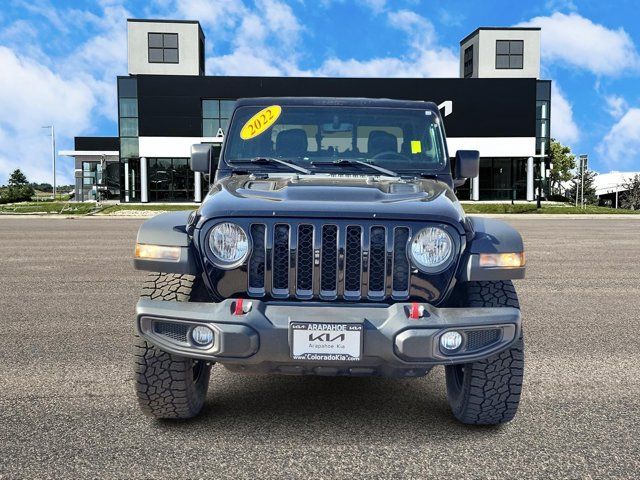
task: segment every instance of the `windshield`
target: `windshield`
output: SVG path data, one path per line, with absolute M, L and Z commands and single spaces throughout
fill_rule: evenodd
M 347 170 L 371 173 L 371 169 L 363 168 L 362 161 L 399 173 L 421 174 L 442 172 L 447 162 L 439 117 L 430 109 L 384 108 L 332 106 L 287 106 L 272 105 L 268 107 L 260 106 L 247 106 L 236 109 L 230 130 L 227 135 L 224 156 L 225 161 L 232 166 L 255 159 L 279 159 L 307 168 L 314 172 Z M 253 170 L 282 169 L 276 162 L 255 162 L 248 167 Z

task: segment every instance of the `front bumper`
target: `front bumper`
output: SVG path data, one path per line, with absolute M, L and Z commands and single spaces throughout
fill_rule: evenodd
M 409 318 L 411 303 L 398 303 L 393 305 L 309 303 L 245 301 L 245 313 L 234 315 L 235 301 L 230 299 L 219 303 L 188 303 L 141 299 L 136 308 L 137 328 L 140 335 L 161 349 L 176 355 L 222 363 L 228 368 L 248 372 L 339 375 L 388 375 L 413 376 L 423 374 L 435 365 L 463 363 L 482 359 L 508 348 L 520 335 L 520 311 L 514 308 L 437 308 L 425 303 L 422 317 L 415 319 Z M 357 362 L 296 360 L 291 358 L 291 339 L 289 325 L 291 321 L 329 323 L 359 323 L 363 324 L 362 357 Z M 462 347 L 455 354 L 444 354 L 439 345 L 440 336 L 451 329 L 461 332 L 464 339 Z M 197 347 L 190 339 L 190 329 L 199 325 L 207 325 L 215 332 L 214 344 L 206 348 Z

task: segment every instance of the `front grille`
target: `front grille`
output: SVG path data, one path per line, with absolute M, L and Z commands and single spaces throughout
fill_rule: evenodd
M 188 325 L 180 323 L 164 322 L 158 321 L 154 323 L 154 331 L 158 334 L 167 337 L 172 340 L 183 343 L 187 343 L 187 339 Z
M 280 224 L 275 226 L 274 235 L 273 273 L 273 292 L 277 295 L 288 295 L 289 288 L 288 284 L 289 272 L 289 226 Z
M 248 265 L 248 295 L 257 297 L 269 295 L 275 298 L 287 298 L 332 300 L 336 299 L 353 300 L 369 299 L 378 301 L 391 297 L 396 300 L 409 298 L 410 266 L 407 256 L 407 243 L 410 237 L 410 228 L 406 226 L 385 226 L 366 221 L 356 225 L 345 222 L 329 223 L 308 221 L 256 224 L 250 225 L 253 249 Z
M 490 345 L 498 341 L 500 338 L 501 329 L 488 329 L 486 330 L 470 330 L 466 332 L 467 338 L 467 342 L 466 351 L 472 351 L 481 349 Z

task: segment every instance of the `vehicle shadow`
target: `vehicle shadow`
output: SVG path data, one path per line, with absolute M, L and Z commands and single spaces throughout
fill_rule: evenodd
M 404 379 L 369 377 L 346 378 L 342 377 L 243 375 L 227 372 L 223 367 L 214 366 L 207 401 L 201 415 L 187 423 L 161 422 L 162 428 L 191 431 L 195 429 L 224 431 L 228 435 L 259 437 L 261 441 L 308 437 L 320 442 L 356 442 L 365 437 L 370 441 L 376 438 L 405 438 L 409 441 L 428 436 L 431 441 L 441 435 L 443 441 L 451 441 L 453 434 L 463 435 L 489 433 L 493 427 L 478 428 L 462 425 L 452 416 L 446 397 L 443 369 L 435 369 L 424 378 Z

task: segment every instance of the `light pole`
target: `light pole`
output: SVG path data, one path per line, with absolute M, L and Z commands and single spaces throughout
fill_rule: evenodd
M 580 180 L 581 186 L 580 184 L 581 190 L 581 208 L 583 209 L 585 208 L 584 189 L 584 183 L 585 171 L 587 167 L 588 163 L 588 157 L 585 153 L 579 156 L 580 164 L 581 182 Z
M 55 202 L 56 196 L 56 165 L 55 142 L 55 128 L 53 124 L 48 126 L 44 126 L 41 128 L 51 129 L 51 145 L 52 153 L 53 175 L 53 199 Z

